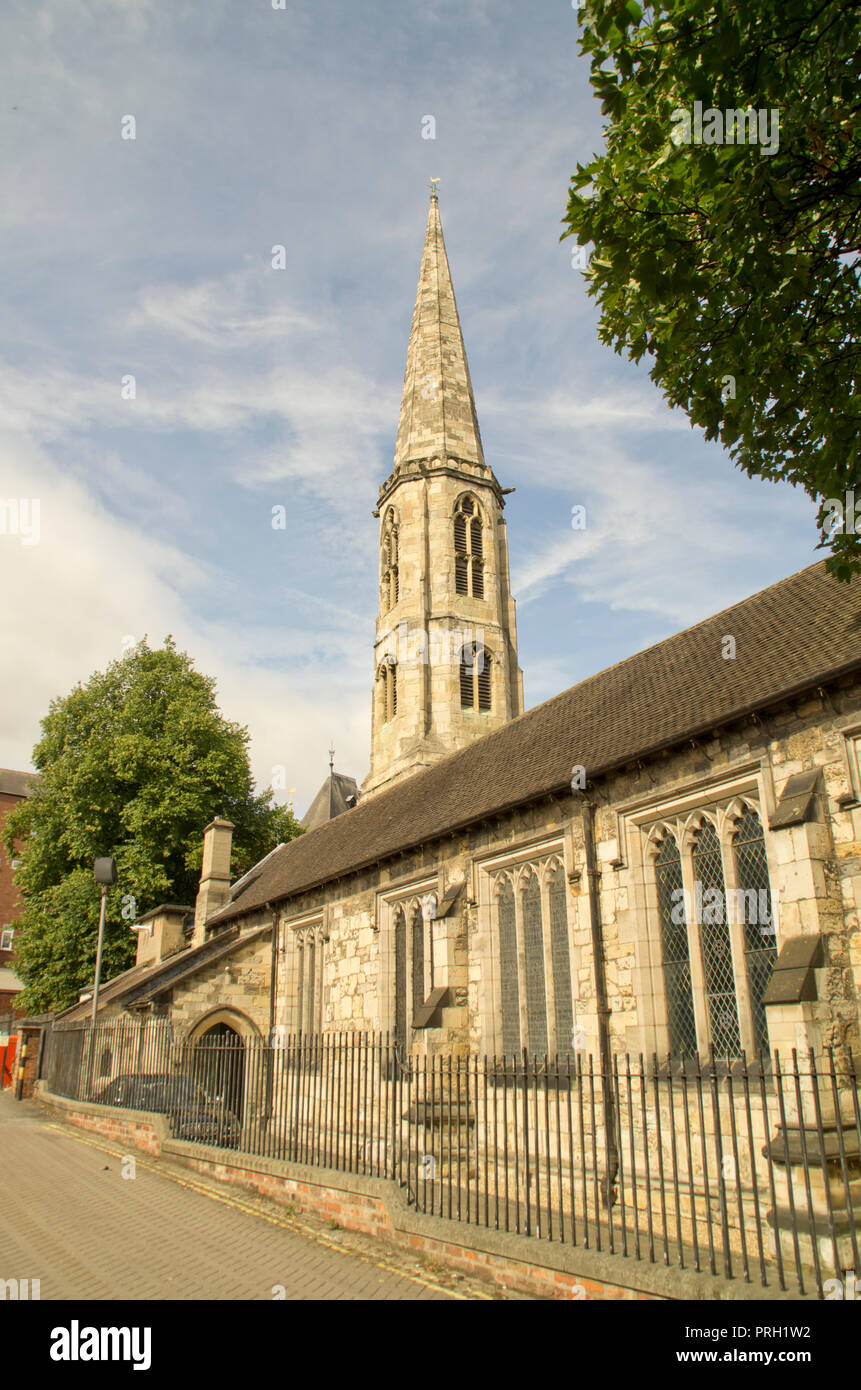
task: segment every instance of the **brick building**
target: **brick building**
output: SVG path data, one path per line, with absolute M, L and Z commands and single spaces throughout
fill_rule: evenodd
M 24 988 L 14 969 L 14 944 L 16 919 L 21 909 L 20 896 L 13 881 L 13 859 L 0 843 L 0 1018 L 16 1013 L 14 998 Z M 36 774 L 0 769 L 0 831 L 8 815 L 29 793 Z

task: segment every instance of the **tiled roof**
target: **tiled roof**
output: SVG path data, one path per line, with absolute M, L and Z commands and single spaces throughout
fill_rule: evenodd
M 628 762 L 713 729 L 733 719 L 861 666 L 861 581 L 843 585 L 827 576 L 823 561 L 756 594 L 702 622 L 587 679 L 444 760 L 360 802 L 356 807 L 285 845 L 245 875 L 232 900 L 214 918 L 220 924 L 267 903 L 302 892 L 448 832 L 570 784 L 573 766 L 582 765 L 590 779 Z M 725 636 L 735 640 L 735 659 L 723 659 Z
M 350 808 L 347 798 L 352 797 L 358 800 L 359 789 L 355 779 L 346 775 L 330 772 L 300 823 L 307 830 L 313 829 L 338 815 L 342 814 Z
M 208 939 L 203 943 L 177 952 L 160 962 L 134 966 L 101 986 L 99 992 L 99 1007 L 122 1000 L 127 1005 L 146 1002 L 187 976 L 229 954 L 238 947 L 244 948 L 248 943 L 271 929 L 267 924 L 239 936 L 235 928 Z M 56 1016 L 58 1022 L 67 1023 L 88 1018 L 92 1010 L 92 1002 L 77 1003 Z
M 0 794 L 13 795 L 19 797 L 28 797 L 39 780 L 39 774 L 34 772 L 23 772 L 7 769 L 0 769 Z

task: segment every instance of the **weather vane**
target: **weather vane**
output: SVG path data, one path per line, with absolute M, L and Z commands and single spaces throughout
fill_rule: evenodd
M 440 177 L 430 179 L 431 195 L 432 198 L 438 198 L 438 189 L 436 186 L 440 181 Z

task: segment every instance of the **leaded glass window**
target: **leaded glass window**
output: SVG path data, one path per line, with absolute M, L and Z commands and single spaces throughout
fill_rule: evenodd
M 413 910 L 412 919 L 412 988 L 413 1014 L 424 1004 L 425 996 L 424 970 L 425 966 L 425 944 L 424 939 L 425 923 L 421 908 L 418 904 Z
M 758 1049 L 767 1051 L 769 1046 L 763 996 L 772 973 L 777 953 L 770 885 L 762 824 L 756 812 L 747 806 L 736 822 L 732 840 L 737 882 L 742 902 L 746 968 L 752 1009 L 755 1042 Z
M 394 915 L 394 963 L 395 985 L 395 1018 L 394 1043 L 403 1054 L 406 1048 L 407 1037 L 406 960 L 407 944 L 406 921 L 404 909 L 399 906 Z
M 498 884 L 496 897 L 501 989 L 502 1039 L 503 1054 L 507 1056 L 519 1054 L 521 1048 L 518 967 L 514 892 L 512 884 L 507 877 L 503 877 Z
M 720 845 L 714 826 L 707 819 L 695 833 L 692 854 L 708 1017 L 712 1044 L 716 1053 L 734 1056 L 740 1054 L 741 1046 L 730 934 L 726 910 L 726 891 Z
M 689 950 L 688 929 L 685 913 L 681 857 L 674 835 L 666 833 L 660 844 L 655 864 L 669 1032 L 670 1048 L 675 1053 L 696 1053 L 697 1044 Z
M 573 1018 L 573 993 L 565 875 L 562 866 L 552 860 L 524 865 L 516 890 L 505 872 L 496 879 L 494 899 L 500 970 L 502 1050 L 507 1057 L 525 1047 L 531 1055 L 566 1054 L 572 1050 Z
M 546 1053 L 548 1047 L 544 949 L 541 904 L 541 892 L 538 880 L 534 874 L 529 874 L 521 888 L 521 903 L 526 976 L 525 985 L 525 999 L 529 1052 L 534 1053 Z
M 550 917 L 551 955 L 554 989 L 554 1007 L 556 1030 L 556 1050 L 560 1053 L 570 1052 L 572 1045 L 573 1023 L 573 1008 L 565 877 L 562 867 L 557 867 L 549 877 L 548 894 Z

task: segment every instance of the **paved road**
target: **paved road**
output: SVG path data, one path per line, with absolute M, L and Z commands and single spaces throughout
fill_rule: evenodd
M 60 1127 L 33 1102 L 15 1103 L 8 1092 L 0 1096 L 0 1279 L 41 1279 L 41 1299 L 272 1300 L 274 1286 L 282 1286 L 287 1300 L 441 1300 L 488 1297 L 467 1281 L 456 1290 L 444 1287 L 448 1275 L 437 1279 L 398 1253 L 366 1240 L 367 1255 L 337 1248 L 336 1241 L 352 1241 L 347 1233 L 314 1231 L 312 1223 L 298 1223 L 277 1207 L 214 1185 L 185 1169 L 164 1167 L 137 1153 L 135 1179 L 124 1179 L 118 1146 L 100 1136 Z

